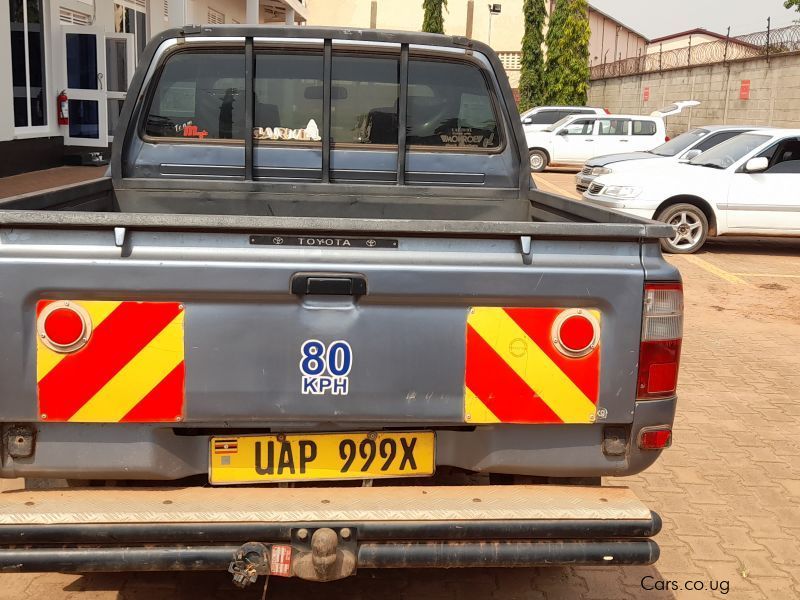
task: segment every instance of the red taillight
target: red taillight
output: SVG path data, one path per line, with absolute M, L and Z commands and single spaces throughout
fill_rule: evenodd
M 50 313 L 44 320 L 44 331 L 47 337 L 55 344 L 61 346 L 69 346 L 79 341 L 84 331 L 84 322 L 77 312 L 68 308 L 58 308 Z
M 665 142 L 669 142 L 671 138 L 669 136 L 665 136 Z
M 78 305 L 72 305 L 64 300 L 50 304 L 40 313 L 37 324 L 38 334 L 43 343 L 54 351 L 63 353 L 72 352 L 81 348 L 87 343 L 91 333 L 91 321 L 87 312 Z
M 608 108 L 604 108 L 603 110 L 604 110 L 606 114 L 611 114 L 611 113 Z
M 596 347 L 599 341 L 599 323 L 592 313 L 581 309 L 569 309 L 564 311 L 555 319 L 553 326 L 553 341 L 556 348 L 564 355 L 576 358 L 586 356 Z
M 651 427 L 643 429 L 639 432 L 638 447 L 643 450 L 659 450 L 667 448 L 672 444 L 672 433 L 671 428 L 664 426 L 662 427 Z
M 637 382 L 637 399 L 653 399 L 669 397 L 675 394 L 677 386 L 682 336 L 683 318 L 683 298 L 682 285 L 678 283 L 655 283 L 645 285 L 642 331 Z

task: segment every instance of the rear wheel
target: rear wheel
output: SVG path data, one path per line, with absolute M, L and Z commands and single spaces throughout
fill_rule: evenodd
M 708 234 L 708 221 L 703 211 L 694 205 L 681 203 L 669 206 L 659 213 L 656 218 L 675 227 L 675 234 L 670 238 L 661 240 L 661 245 L 663 250 L 670 253 L 689 254 L 698 251 L 706 241 Z
M 549 161 L 546 153 L 542 150 L 536 149 L 529 150 L 529 158 L 530 168 L 532 172 L 542 172 L 547 166 Z

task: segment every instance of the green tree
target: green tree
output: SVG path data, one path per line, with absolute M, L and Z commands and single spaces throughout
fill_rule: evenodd
M 794 8 L 799 12 L 800 12 L 800 0 L 785 0 L 784 5 L 785 8 L 789 9 Z
M 586 105 L 589 85 L 589 46 L 590 31 L 587 0 L 558 0 L 550 17 L 549 27 L 546 38 L 547 54 L 545 79 L 547 103 L 557 105 Z
M 546 17 L 545 0 L 524 0 L 523 6 L 524 32 L 522 43 L 521 72 L 519 85 L 520 101 L 520 111 L 524 111 L 534 106 L 540 105 L 546 102 L 545 71 L 544 55 L 543 51 L 544 35 L 543 31 Z
M 447 0 L 423 0 L 423 7 L 424 13 L 422 29 L 425 32 L 444 34 L 444 28 L 443 9 L 446 9 L 447 4 Z

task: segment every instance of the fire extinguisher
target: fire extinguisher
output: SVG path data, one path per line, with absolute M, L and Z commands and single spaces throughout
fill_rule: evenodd
M 68 97 L 64 89 L 59 94 L 57 98 L 58 118 L 58 125 L 69 125 L 69 118 Z

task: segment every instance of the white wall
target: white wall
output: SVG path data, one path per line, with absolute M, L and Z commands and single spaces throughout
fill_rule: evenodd
M 13 140 L 13 108 L 12 85 L 11 50 L 9 18 L 10 14 L 9 2 L 0 2 L 0 141 Z

